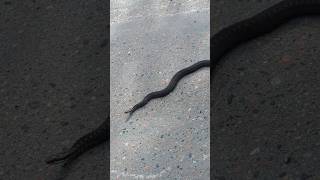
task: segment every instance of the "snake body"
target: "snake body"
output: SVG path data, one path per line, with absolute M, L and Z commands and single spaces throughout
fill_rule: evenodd
M 210 45 L 211 55 L 211 61 L 213 61 L 213 65 L 216 65 L 221 58 L 228 52 L 239 45 L 252 39 L 270 32 L 277 28 L 279 26 L 283 24 L 296 17 L 308 15 L 320 15 L 320 0 L 284 0 L 280 2 L 261 12 L 250 18 L 241 21 L 231 25 L 221 30 L 214 35 L 211 39 Z
M 160 98 L 166 96 L 175 89 L 175 88 L 180 80 L 187 75 L 192 73 L 204 67 L 210 67 L 210 60 L 202 60 L 204 61 L 200 61 L 192 65 L 177 72 L 170 81 L 168 85 L 163 89 L 159 91 L 152 92 L 145 96 L 144 99 L 135 105 L 128 111 L 124 112 L 126 113 L 130 113 L 131 116 L 135 111 L 144 106 L 151 100 L 156 98 Z
M 146 105 L 152 99 L 163 97 L 167 95 L 174 90 L 180 80 L 187 75 L 196 71 L 204 67 L 209 67 L 212 63 L 211 70 L 213 70 L 221 58 L 228 52 L 237 46 L 252 39 L 272 31 L 282 24 L 283 24 L 296 17 L 307 15 L 320 15 L 320 0 L 284 0 L 279 3 L 274 5 L 250 18 L 246 19 L 222 29 L 215 34 L 210 40 L 211 61 L 207 60 L 200 61 L 186 68 L 181 70 L 174 75 L 167 87 L 159 91 L 150 93 L 140 102 L 127 112 L 125 113 L 130 113 L 130 115 L 140 108 Z M 93 147 L 99 144 L 109 140 L 109 136 L 108 132 L 109 126 L 109 117 L 105 122 L 96 129 L 77 140 L 71 148 L 65 152 L 57 155 L 47 160 L 46 163 L 51 163 L 76 158 L 84 152 Z
M 304 15 L 320 15 L 320 0 L 284 0 L 259 13 L 252 17 L 239 22 L 225 28 L 221 30 L 213 36 L 210 40 L 211 60 L 213 65 L 212 70 L 221 58 L 229 51 L 244 42 L 272 31 L 277 27 L 287 22 L 292 18 Z M 146 105 L 150 100 L 157 98 L 163 97 L 167 95 L 174 90 L 180 80 L 187 75 L 196 71 L 201 68 L 210 66 L 210 60 L 205 60 L 196 63 L 187 68 L 180 71 L 174 75 L 167 87 L 159 91 L 152 92 L 145 96 L 142 101 L 133 106 L 134 107 L 125 113 L 130 113 L 130 117 L 136 110 Z
M 64 152 L 60 153 L 48 158 L 46 161 L 47 164 L 51 164 L 61 162 L 69 162 L 73 160 L 88 150 L 106 141 L 109 141 L 109 135 L 108 130 L 110 126 L 110 118 L 108 117 L 99 127 L 92 131 L 86 134 L 80 138 L 73 144 L 71 148 Z

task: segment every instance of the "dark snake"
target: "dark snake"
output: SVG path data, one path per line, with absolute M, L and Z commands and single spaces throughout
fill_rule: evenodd
M 110 126 L 110 118 L 108 117 L 99 127 L 92 131 L 86 134 L 80 138 L 73 144 L 71 148 L 66 151 L 47 158 L 46 163 L 49 164 L 57 163 L 62 162 L 68 163 L 72 161 L 85 152 L 94 147 L 102 143 L 110 140 L 109 138 L 109 134 L 108 130 Z
M 219 61 L 225 54 L 239 45 L 252 39 L 270 32 L 283 24 L 296 17 L 307 15 L 320 15 L 320 0 L 284 0 L 259 13 L 254 16 L 231 25 L 217 32 L 210 40 L 211 61 L 213 66 L 210 68 L 213 70 Z M 47 163 L 51 163 L 75 158 L 91 148 L 106 141 L 109 141 L 108 128 L 109 130 L 109 120 L 107 120 L 96 129 L 77 140 L 71 148 L 67 151 L 47 160 Z M 159 91 L 150 93 L 140 102 L 127 112 L 131 115 L 137 110 L 146 105 L 152 99 L 164 97 L 174 90 L 180 80 L 187 75 L 196 71 L 201 68 L 210 66 L 210 60 L 204 60 L 198 62 L 193 65 L 181 70 L 174 75 L 167 87 Z
M 192 73 L 204 67 L 210 67 L 210 60 L 202 60 L 204 61 L 200 61 L 192 65 L 177 72 L 170 81 L 166 88 L 163 89 L 159 91 L 152 92 L 145 96 L 144 99 L 135 105 L 128 111 L 124 112 L 127 113 L 129 113 L 129 117 L 137 110 L 142 107 L 146 105 L 149 101 L 156 98 L 160 98 L 166 96 L 174 90 L 180 80 L 187 75 Z
M 214 67 L 225 53 L 239 45 L 243 42 L 245 42 L 251 39 L 269 32 L 273 30 L 280 25 L 284 23 L 297 16 L 315 14 L 320 14 L 320 0 L 285 0 L 263 11 L 252 17 L 234 24 L 223 29 L 216 34 L 210 39 L 211 59 Z M 150 100 L 163 97 L 167 95 L 174 90 L 180 80 L 187 75 L 196 71 L 203 67 L 210 67 L 210 60 L 204 60 L 196 63 L 186 68 L 181 70 L 175 74 L 169 83 L 167 87 L 159 91 L 152 92 L 145 96 L 142 101 L 133 106 L 130 110 L 124 113 L 129 113 L 129 117 L 137 110 L 141 108 L 147 104 Z

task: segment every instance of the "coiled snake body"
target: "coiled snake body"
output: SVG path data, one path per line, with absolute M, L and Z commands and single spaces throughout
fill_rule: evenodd
M 212 73 L 216 65 L 219 61 L 226 53 L 242 43 L 272 31 L 279 26 L 298 16 L 309 15 L 320 15 L 320 0 L 284 0 L 279 3 L 274 5 L 250 18 L 241 21 L 225 28 L 216 33 L 210 40 L 211 61 L 209 60 L 200 61 L 191 66 L 184 69 L 175 74 L 167 87 L 162 90 L 150 93 L 140 102 L 133 107 L 133 108 L 126 112 L 132 115 L 135 111 L 144 106 L 152 99 L 163 97 L 173 91 L 179 81 L 180 80 L 187 75 L 194 72 L 203 67 L 209 67 L 212 63 L 211 72 Z M 96 145 L 109 140 L 109 136 L 107 132 L 109 128 L 109 118 L 100 126 L 95 130 L 82 137 L 66 152 L 58 155 L 47 160 L 47 163 L 51 163 L 74 158 Z

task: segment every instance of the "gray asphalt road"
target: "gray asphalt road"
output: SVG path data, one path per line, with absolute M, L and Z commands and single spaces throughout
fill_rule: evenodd
M 179 84 L 175 91 L 165 98 L 154 100 L 133 115 L 129 122 L 125 122 L 127 116 L 123 113 L 140 100 L 148 93 L 165 87 L 171 78 L 177 71 L 203 59 L 209 59 L 209 39 L 210 35 L 209 22 L 209 0 L 183 1 L 158 1 L 142 0 L 140 1 L 111 1 L 111 75 L 110 79 L 111 97 L 111 179 L 209 179 L 209 155 L 210 151 L 209 142 L 209 68 L 203 69 L 183 79 Z
M 281 27 L 272 33 L 256 39 L 237 48 L 226 56 L 218 68 L 216 75 L 213 79 L 213 87 L 210 91 L 213 95 L 212 103 L 213 125 L 211 129 L 214 144 L 213 149 L 213 168 L 212 175 L 218 180 L 241 179 L 270 179 L 311 180 L 320 179 L 320 148 L 320 131 L 319 116 L 320 64 L 319 60 L 320 54 L 320 17 L 304 17 L 292 21 Z M 215 32 L 223 27 L 254 14 L 278 1 L 222 1 L 214 0 L 214 5 L 212 22 Z
M 46 166 L 44 161 L 48 156 L 59 152 L 65 148 L 70 147 L 75 140 L 100 124 L 105 118 L 107 109 L 108 85 L 107 76 L 106 21 L 106 1 L 27 1 L 8 0 L 0 2 L 0 51 L 1 55 L 0 62 L 0 174 L 0 180 L 38 180 L 42 179 L 51 180 L 60 173 L 60 166 Z M 106 173 L 105 146 L 100 146 L 80 157 L 71 168 L 66 179 L 105 179 Z

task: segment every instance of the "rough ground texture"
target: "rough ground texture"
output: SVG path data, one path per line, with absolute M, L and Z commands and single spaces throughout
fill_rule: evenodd
M 49 180 L 53 179 L 60 174 L 60 166 L 47 166 L 44 162 L 46 157 L 60 151 L 64 148 L 70 147 L 77 138 L 96 127 L 104 120 L 107 110 L 108 85 L 107 77 L 107 43 L 106 24 L 107 18 L 106 1 L 91 0 L 87 1 L 30 1 L 5 0 L 0 2 L 0 99 L 0 180 L 38 180 L 42 179 Z M 109 171 L 106 171 L 105 148 L 103 145 L 90 151 L 76 161 L 67 173 L 69 175 L 64 179 L 104 179 Z
M 209 0 L 183 1 L 179 0 L 167 1 L 159 1 L 141 0 L 139 1 L 111 1 L 111 82 L 111 102 L 111 179 L 209 179 L 209 96 L 209 84 L 210 72 L 209 68 L 205 68 L 183 79 L 174 92 L 164 98 L 153 100 L 145 107 L 137 111 L 128 122 L 125 122 L 127 115 L 123 113 L 144 97 L 147 93 L 164 88 L 172 77 L 177 71 L 203 59 L 209 59 L 209 38 L 210 34 L 209 23 Z
M 214 145 L 212 157 L 213 163 L 212 179 L 223 180 L 235 179 L 239 180 L 256 179 L 271 180 L 276 179 L 291 180 L 311 180 L 320 179 L 320 125 L 319 121 L 320 97 L 320 60 L 320 33 L 320 16 L 311 18 L 307 17 L 296 19 L 282 26 L 272 33 L 256 39 L 237 48 L 228 54 L 218 68 L 217 72 L 213 78 L 211 93 L 212 93 L 212 140 Z M 221 1 L 215 0 L 211 22 L 215 32 L 224 27 L 254 14 L 279 1 Z

